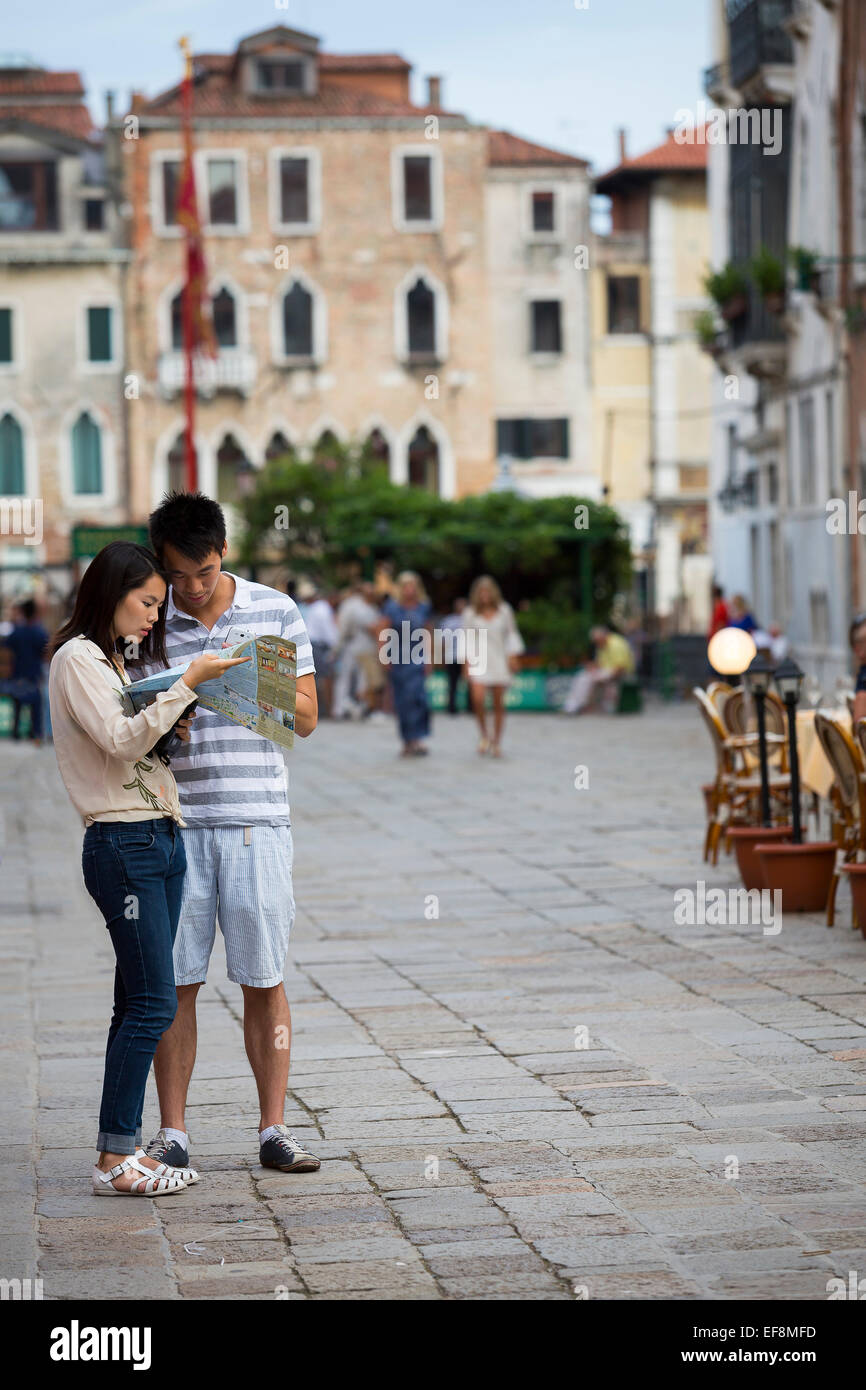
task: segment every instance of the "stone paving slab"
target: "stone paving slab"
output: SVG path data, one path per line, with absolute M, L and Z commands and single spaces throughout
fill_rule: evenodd
M 430 759 L 399 761 L 391 726 L 325 726 L 291 753 L 297 913 L 287 978 L 294 1028 L 288 1123 L 324 1160 L 318 1174 L 281 1175 L 257 1165 L 255 1090 L 243 1050 L 239 990 L 226 980 L 220 939 L 199 1009 L 199 1057 L 190 1093 L 189 1126 L 203 1181 L 191 1190 L 145 1203 L 106 1203 L 89 1195 L 89 1172 L 114 965 L 105 931 L 80 880 L 80 827 L 59 784 L 52 751 L 0 743 L 3 893 L 0 897 L 0 1222 L 1 1276 L 41 1275 L 47 1297 L 255 1300 L 826 1299 L 826 1281 L 866 1262 L 866 943 L 847 928 L 828 932 L 819 916 L 788 917 L 775 938 L 751 926 L 674 923 L 674 894 L 681 888 L 740 886 L 732 860 L 703 864 L 700 785 L 710 775 L 710 749 L 690 707 L 649 708 L 639 720 L 510 716 L 503 761 L 478 760 L 469 719 L 436 720 Z M 575 762 L 588 762 L 592 790 L 573 790 Z M 158 1127 L 151 1090 L 144 1129 Z M 439 917 L 424 915 L 435 894 Z

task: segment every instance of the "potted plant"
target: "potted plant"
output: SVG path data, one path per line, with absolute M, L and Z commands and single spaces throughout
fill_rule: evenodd
M 818 254 L 803 247 L 795 246 L 789 248 L 789 256 L 794 266 L 797 282 L 797 288 L 803 291 L 820 292 L 820 272 L 818 267 L 819 259 Z
M 792 829 L 791 842 L 761 843 L 755 844 L 755 853 L 762 865 L 766 889 L 782 891 L 782 912 L 806 911 L 815 912 L 826 907 L 835 867 L 838 847 L 835 841 L 803 842 L 800 809 L 800 778 L 796 731 L 796 709 L 804 674 L 790 658 L 786 658 L 775 670 L 775 681 L 787 713 Z
M 729 262 L 718 271 L 709 274 L 704 281 L 706 291 L 718 306 L 722 317 L 727 321 L 735 320 L 745 314 L 748 304 L 748 277 L 742 268 Z
M 784 263 L 770 251 L 766 246 L 762 245 L 758 253 L 751 262 L 751 272 L 753 280 L 767 307 L 772 313 L 780 313 L 784 310 L 786 282 Z
M 792 837 L 792 826 L 788 824 L 776 826 L 732 826 L 727 833 L 732 842 L 738 867 L 744 887 L 748 890 L 756 889 L 760 890 L 766 887 L 763 864 L 755 849 L 760 845 L 790 842 Z
M 700 348 L 715 358 L 719 356 L 722 350 L 722 340 L 718 325 L 716 313 L 709 309 L 704 309 L 694 316 L 693 326 Z

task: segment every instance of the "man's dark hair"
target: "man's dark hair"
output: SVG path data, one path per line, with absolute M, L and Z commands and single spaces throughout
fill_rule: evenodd
M 37 611 L 35 601 L 30 598 L 26 598 L 19 603 L 19 611 L 22 617 L 25 622 L 31 622 L 35 619 Z
M 712 596 L 714 600 L 721 600 L 724 596 L 724 589 L 718 584 L 714 584 L 712 587 Z
M 221 555 L 226 538 L 225 516 L 218 503 L 199 492 L 192 493 L 172 492 L 165 497 L 149 518 L 150 541 L 157 556 L 162 562 L 165 543 L 170 544 L 188 558 L 200 562 L 214 550 Z

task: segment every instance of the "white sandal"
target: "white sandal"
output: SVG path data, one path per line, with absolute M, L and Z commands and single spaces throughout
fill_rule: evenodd
M 154 1171 L 143 1166 L 135 1156 L 129 1156 L 109 1170 L 103 1171 L 98 1166 L 94 1166 L 92 1190 L 94 1195 L 147 1196 L 163 1195 L 184 1189 L 185 1184 L 179 1177 L 159 1175 Z M 124 1173 L 133 1170 L 139 1171 L 144 1177 L 133 1180 L 131 1188 L 122 1190 L 113 1187 L 113 1181 Z
M 187 1186 L 195 1184 L 201 1179 L 197 1171 L 190 1167 L 180 1167 L 159 1163 L 155 1169 L 147 1170 L 161 1177 L 177 1177 Z M 150 1157 L 142 1147 L 135 1151 L 136 1160 Z

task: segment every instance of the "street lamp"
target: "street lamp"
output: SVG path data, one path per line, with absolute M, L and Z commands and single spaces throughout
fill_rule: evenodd
M 771 825 L 765 715 L 765 701 L 773 674 L 773 669 L 762 650 L 755 656 L 744 674 L 745 684 L 755 700 L 758 730 L 761 788 L 761 807 L 762 825 L 767 826 Z
M 796 709 L 799 699 L 804 674 L 791 658 L 787 658 L 775 669 L 774 679 L 787 711 L 790 765 L 793 843 L 798 844 L 802 843 L 802 835 L 800 817 L 800 780 L 796 733 Z
M 710 665 L 720 675 L 741 675 L 751 663 L 757 652 L 755 643 L 750 634 L 742 629 L 734 627 L 726 627 L 717 632 L 709 641 L 707 654 Z

